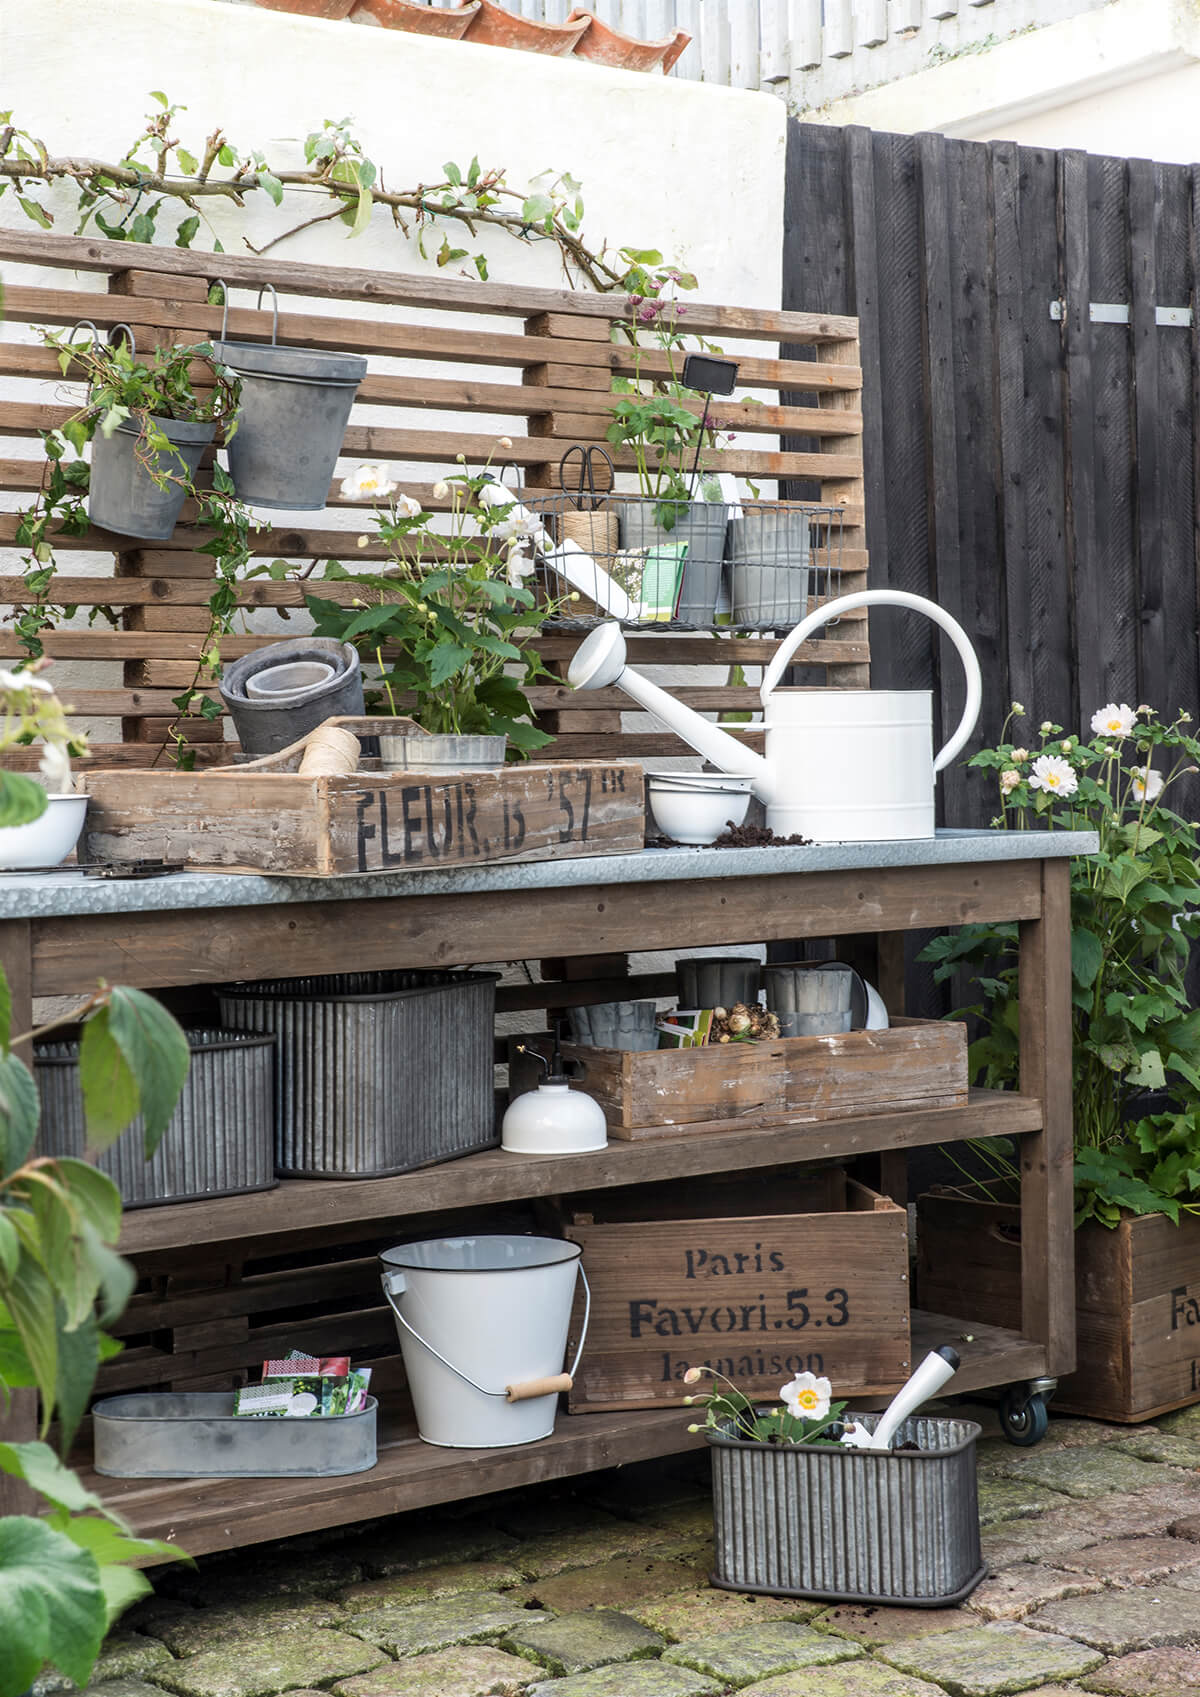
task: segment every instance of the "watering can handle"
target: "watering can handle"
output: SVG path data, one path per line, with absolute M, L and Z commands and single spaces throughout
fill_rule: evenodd
M 403 1316 L 395 1299 L 407 1287 L 403 1272 L 392 1269 L 381 1277 L 382 1288 L 398 1324 L 453 1374 L 481 1394 L 514 1402 L 571 1389 L 586 1341 L 590 1317 L 591 1291 L 581 1260 L 578 1265 L 585 1292 L 585 1305 L 580 1340 L 569 1373 L 545 1379 L 515 1383 L 498 1390 L 491 1390 L 478 1384 L 470 1376 L 439 1353 Z
M 809 635 L 829 621 L 860 607 L 876 605 L 898 606 L 923 613 L 950 636 L 963 663 L 967 684 L 965 704 L 960 724 L 934 760 L 934 772 L 940 771 L 957 755 L 969 738 L 978 718 L 982 700 L 982 680 L 978 660 L 970 641 L 962 627 L 936 603 L 908 592 L 888 590 L 866 590 L 838 598 L 805 618 L 785 639 L 765 672 L 760 692 L 764 715 L 769 717 L 770 697 L 796 650 Z

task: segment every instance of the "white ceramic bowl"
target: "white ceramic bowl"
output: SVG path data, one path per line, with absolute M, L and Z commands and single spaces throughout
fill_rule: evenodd
M 697 846 L 712 844 L 730 822 L 736 826 L 743 822 L 749 809 L 750 797 L 749 780 L 729 779 L 722 784 L 702 783 L 687 787 L 675 781 L 661 784 L 652 776 L 648 781 L 649 804 L 655 823 L 663 834 L 682 844 Z
M 82 830 L 88 799 L 86 795 L 49 795 L 46 810 L 38 819 L 20 826 L 0 827 L 0 870 L 19 870 L 58 866 L 74 848 Z

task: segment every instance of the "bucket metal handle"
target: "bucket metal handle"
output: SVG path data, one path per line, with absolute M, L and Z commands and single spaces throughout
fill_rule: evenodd
M 273 309 L 271 345 L 277 345 L 279 310 L 278 293 L 274 284 L 268 282 L 259 289 L 256 305 L 256 310 L 260 309 L 263 295 L 269 289 L 273 299 Z M 228 316 L 230 288 L 223 278 L 213 280 L 222 288 L 223 302 L 223 314 L 220 340 L 226 340 Z
M 136 341 L 132 327 L 126 321 L 119 321 L 111 326 L 103 339 L 111 346 L 115 346 L 114 340 L 118 332 L 124 332 L 129 345 L 131 357 L 136 359 Z M 93 320 L 85 318 L 77 321 L 68 334 L 66 346 L 69 347 L 73 344 L 76 333 L 83 328 L 90 328 L 94 342 L 99 343 L 102 339 L 96 324 Z
M 591 1294 L 586 1272 L 580 1259 L 578 1266 L 585 1293 L 585 1305 L 580 1340 L 569 1372 L 546 1379 L 518 1382 L 494 1391 L 482 1386 L 433 1347 L 403 1316 L 395 1299 L 407 1287 L 403 1271 L 395 1270 L 384 1273 L 381 1278 L 382 1288 L 398 1324 L 438 1361 L 458 1378 L 483 1395 L 506 1400 L 511 1403 L 543 1395 L 570 1390 L 585 1346 L 590 1316 Z
M 921 612 L 944 630 L 951 638 L 963 664 L 967 682 L 966 699 L 960 724 L 934 760 L 934 773 L 942 770 L 962 749 L 974 729 L 982 705 L 982 680 L 978 660 L 970 640 L 960 625 L 936 603 L 908 592 L 888 590 L 867 590 L 836 599 L 806 617 L 784 640 L 764 674 L 760 691 L 764 715 L 769 713 L 770 697 L 796 650 L 814 630 L 852 610 L 870 605 L 891 605 Z

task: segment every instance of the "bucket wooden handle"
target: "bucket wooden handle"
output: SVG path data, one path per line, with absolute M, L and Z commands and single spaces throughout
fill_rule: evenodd
M 569 1392 L 573 1385 L 573 1378 L 568 1372 L 506 1386 L 505 1398 L 509 1404 L 562 1392 Z

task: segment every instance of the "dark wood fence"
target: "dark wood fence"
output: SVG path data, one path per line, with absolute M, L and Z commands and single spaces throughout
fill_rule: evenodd
M 793 123 L 789 139 L 783 304 L 859 316 L 862 342 L 867 533 L 872 584 L 930 595 L 960 619 L 976 643 L 985 676 L 985 708 L 973 747 L 996 740 L 1010 700 L 1021 700 L 1033 716 L 1080 729 L 1104 701 L 1150 702 L 1166 714 L 1183 707 L 1200 717 L 1197 599 L 1197 487 L 1200 480 L 1200 369 L 1195 305 L 1200 217 L 1200 169 L 923 135 L 911 137 Z M 936 688 L 945 723 L 955 723 L 963 686 L 952 649 L 910 614 L 872 615 L 873 678 L 877 685 Z M 995 795 L 960 767 L 945 775 L 945 817 L 952 823 L 987 823 Z M 1179 799 L 1195 810 L 1200 788 Z

